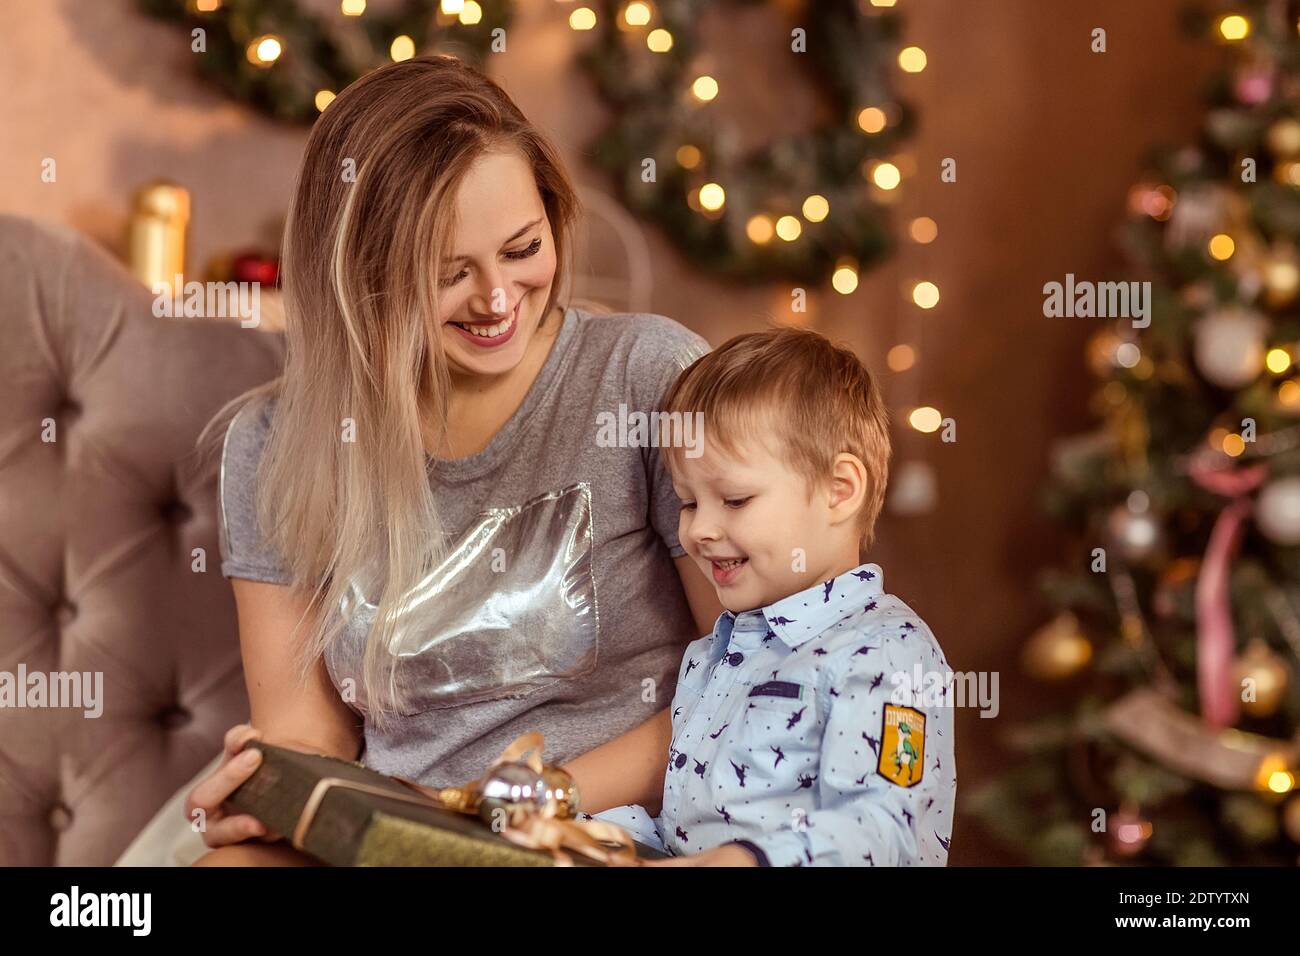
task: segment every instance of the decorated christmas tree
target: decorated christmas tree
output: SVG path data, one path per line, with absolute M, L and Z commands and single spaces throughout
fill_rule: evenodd
M 1148 175 L 1130 191 L 1124 238 L 1138 292 L 1149 291 L 1149 311 L 1106 323 L 1088 344 L 1088 361 L 1099 380 L 1092 399 L 1099 430 L 1059 444 L 1047 506 L 1068 532 L 1072 556 L 1042 577 L 1043 589 L 1057 615 L 1024 646 L 1024 665 L 1046 695 L 1069 704 L 1012 733 L 1013 767 L 972 801 L 984 821 L 1036 863 L 1188 865 L 1295 864 L 1300 856 L 1300 796 L 1293 791 L 1300 755 L 1300 692 L 1296 680 L 1300 646 L 1300 244 L 1300 4 L 1283 0 L 1238 0 L 1232 8 L 1188 17 L 1188 27 L 1227 47 L 1198 142 L 1155 155 Z

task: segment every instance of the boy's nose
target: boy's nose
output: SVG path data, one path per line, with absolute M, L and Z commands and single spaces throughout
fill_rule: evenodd
M 715 522 L 697 519 L 691 525 L 688 533 L 691 540 L 697 547 L 701 544 L 715 542 L 721 538 L 721 531 Z

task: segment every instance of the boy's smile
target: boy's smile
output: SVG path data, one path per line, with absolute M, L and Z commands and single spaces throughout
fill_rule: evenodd
M 747 562 L 747 558 L 736 558 L 722 559 L 712 556 L 707 557 L 712 566 L 712 576 L 715 583 L 719 586 L 725 586 L 734 582 Z

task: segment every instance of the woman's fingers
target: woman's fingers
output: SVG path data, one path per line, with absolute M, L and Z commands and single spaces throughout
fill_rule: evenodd
M 253 816 L 246 814 L 222 816 L 214 820 L 210 819 L 203 835 L 204 843 L 212 848 L 259 838 L 266 835 L 266 828 Z
M 251 834 L 243 833 L 232 840 L 226 838 L 233 828 L 225 825 L 227 819 L 222 808 L 228 797 L 251 776 L 261 762 L 262 752 L 255 748 L 240 752 L 235 756 L 227 759 L 211 774 L 196 785 L 187 797 L 185 808 L 187 817 L 191 824 L 201 826 L 206 844 L 216 846 L 248 838 Z
M 262 832 L 260 836 L 260 841 L 268 843 L 274 843 L 286 839 L 282 835 L 265 827 L 265 825 L 262 825 Z
M 223 744 L 225 754 L 229 757 L 239 753 L 249 741 L 260 738 L 260 732 L 250 724 L 240 724 L 231 728 L 226 733 Z

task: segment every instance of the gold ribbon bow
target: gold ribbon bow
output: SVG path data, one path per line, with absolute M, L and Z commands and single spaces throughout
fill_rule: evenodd
M 619 826 L 602 821 L 573 819 L 566 816 L 568 811 L 553 793 L 548 792 L 543 805 L 521 804 L 508 809 L 500 834 L 519 846 L 551 852 L 555 865 L 570 866 L 574 864 L 565 850 L 570 850 L 607 865 L 620 866 L 640 866 L 632 837 Z M 545 739 L 540 732 L 529 732 L 515 739 L 492 763 L 483 777 L 464 786 L 434 790 L 406 780 L 401 781 L 421 790 L 443 807 L 464 813 L 477 814 L 481 791 L 481 782 L 502 764 L 523 763 L 540 779 L 545 768 L 541 758 Z

